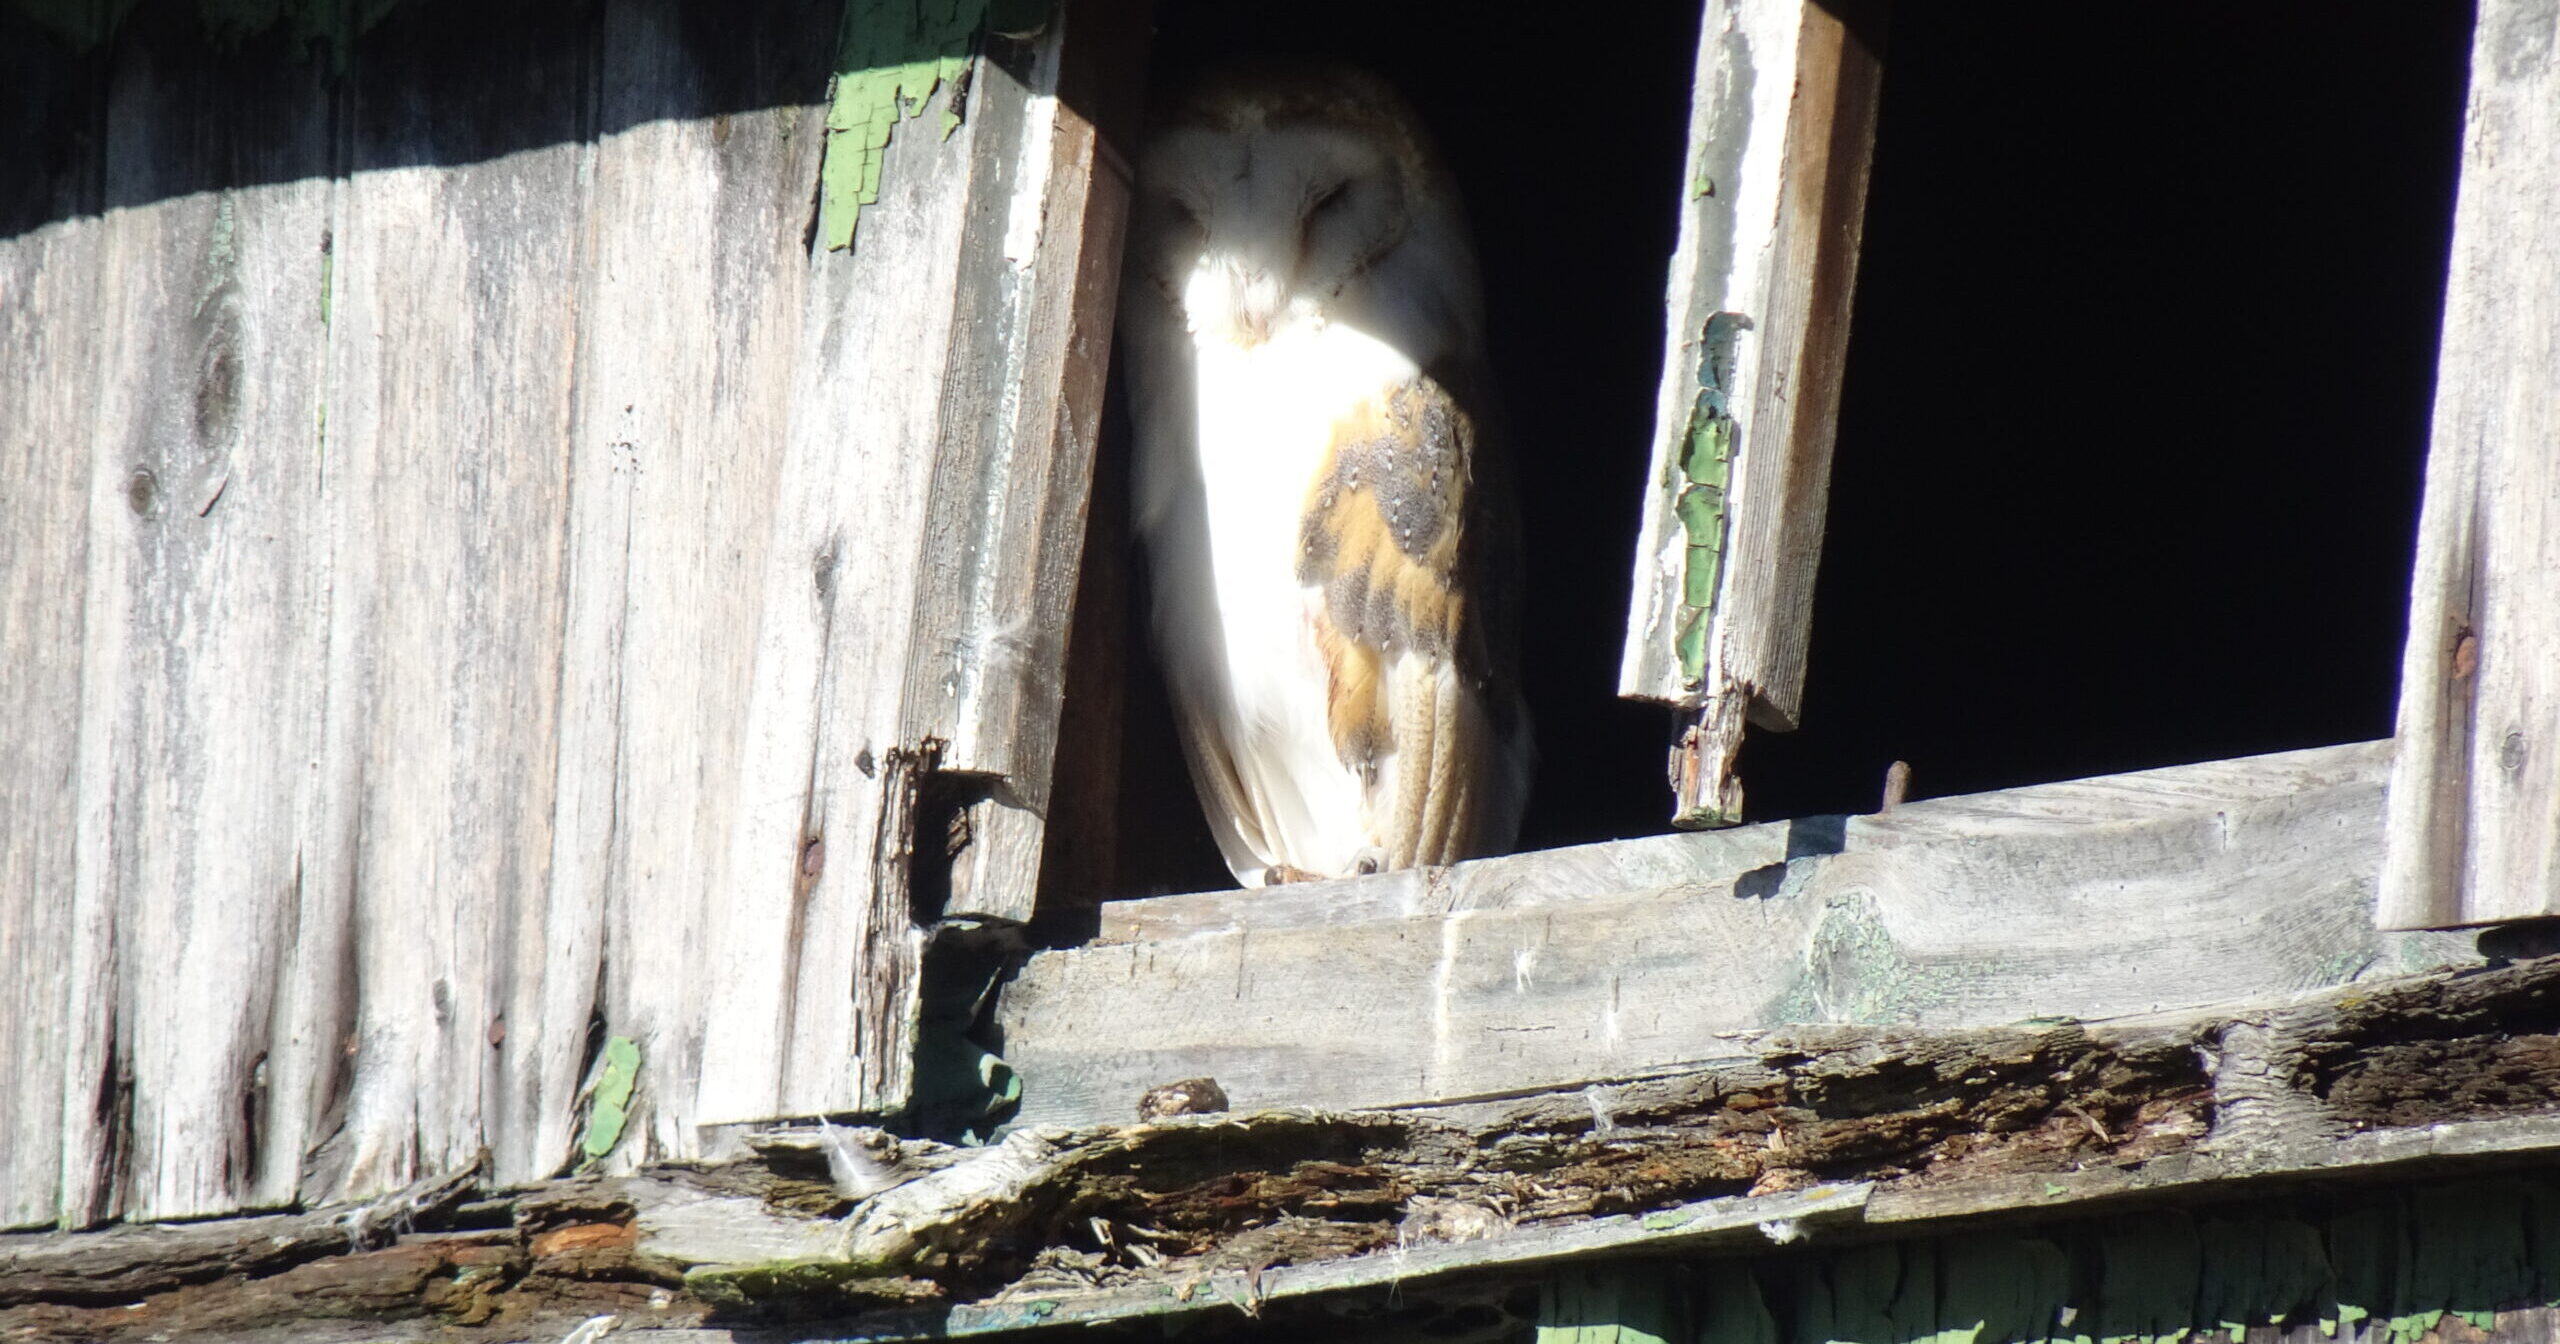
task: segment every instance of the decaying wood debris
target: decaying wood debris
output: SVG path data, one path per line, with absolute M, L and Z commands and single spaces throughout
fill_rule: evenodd
M 821 1331 L 830 1337 L 976 1333 L 1151 1315 L 1262 1310 L 1263 1304 L 1391 1284 L 1404 1302 L 1475 1290 L 1563 1258 L 1722 1251 L 1938 1231 L 1987 1214 L 2041 1218 L 2230 1199 L 2254 1190 L 2482 1166 L 2560 1147 L 2560 957 L 2353 986 L 2247 1011 L 2100 1025 L 2060 1022 L 1938 1034 L 1817 1026 L 1737 1036 L 1730 1056 L 1664 1076 L 1458 1104 L 1366 1112 L 1264 1111 L 1087 1127 L 1029 1126 L 975 1150 L 824 1126 L 756 1134 L 753 1159 L 489 1191 L 467 1172 L 353 1209 L 0 1239 L 0 1338 L 560 1339 L 597 1316 L 634 1330 Z

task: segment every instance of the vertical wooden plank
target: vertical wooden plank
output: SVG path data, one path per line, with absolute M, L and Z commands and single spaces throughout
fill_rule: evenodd
M 573 372 L 591 150 L 592 13 L 549 9 L 486 11 L 484 24 L 404 6 L 358 50 L 350 77 L 350 172 L 337 222 L 326 471 L 336 565 L 331 657 L 329 807 L 319 826 L 338 848 L 319 868 L 348 891 L 347 976 L 355 991 L 352 1071 L 340 1129 L 314 1164 L 306 1198 L 394 1187 L 420 1173 L 468 1166 L 495 1136 L 539 1132 L 509 1040 L 541 1014 L 553 955 L 549 881 L 564 609 L 561 597 Z M 592 987 L 592 955 L 569 926 L 557 970 Z
M 605 8 L 589 293 L 582 312 L 578 426 L 572 455 L 568 634 L 553 902 L 603 935 L 603 1018 L 610 1034 L 632 1038 L 643 1056 L 644 1108 L 614 1159 L 624 1165 L 696 1152 L 694 1087 L 703 1054 L 729 1048 L 700 1029 L 717 986 L 701 952 L 725 912 L 726 842 L 735 810 L 770 528 L 808 268 L 804 239 L 820 148 L 827 48 L 841 5 L 815 0 L 732 15 L 666 0 L 614 0 Z M 534 1160 L 570 1143 L 589 1006 L 564 981 L 542 1012 Z
M 2389 801 L 2389 837 L 2379 910 L 2387 928 L 2449 927 L 2560 913 L 2560 7 L 2549 0 L 2483 0 L 2479 5 L 2424 503 L 2421 515 Z
M 0 418 L 0 508 L 9 540 L 0 547 L 0 703 L 10 707 L 11 728 L 0 736 L 0 940 L 11 969 L 0 981 L 0 1129 L 0 1229 L 53 1223 L 59 1214 L 65 1082 L 77 1040 L 93 1037 L 103 1024 L 69 1014 L 83 607 L 87 563 L 90 397 L 104 330 L 87 317 L 103 283 L 104 235 L 81 219 L 100 210 L 99 147 L 103 59 L 75 59 L 16 15 L 0 13 L 0 123 L 44 131 L 0 138 L 0 178 L 20 194 L 0 209 L 0 386 L 9 389 Z
M 1128 191 L 1127 169 L 1106 151 L 1097 129 L 1099 68 L 1135 46 L 1126 6 L 1088 6 L 1073 17 L 1060 6 L 1039 34 L 1024 42 L 993 41 L 972 99 L 989 141 L 1017 149 L 995 154 L 973 192 L 955 302 L 958 311 L 921 555 L 916 653 L 908 669 L 906 741 L 943 740 L 942 772 L 984 776 L 986 797 L 970 806 L 969 844 L 955 859 L 943 915 L 1027 922 L 1032 916 L 1063 696 L 1067 638 L 1082 554 Z
M 1739 821 L 1742 794 L 1731 768 L 1746 721 L 1785 730 L 1797 719 L 1878 92 L 1883 14 L 1881 4 L 1795 0 L 1711 0 L 1702 25 L 1684 216 L 1673 271 L 1666 367 L 1620 692 L 1697 711 L 1674 757 L 1675 821 L 1688 826 Z
M 1553 1268 L 1540 1285 L 1535 1344 L 1659 1344 L 1691 1338 L 1684 1287 L 1689 1275 L 1664 1266 L 1648 1264 L 1598 1266 L 1574 1264 Z
M 917 898 L 918 849 L 947 838 L 914 834 L 936 777 L 976 776 L 990 796 L 952 885 L 955 912 L 1028 918 L 1057 722 L 1067 605 L 1072 599 L 1108 328 L 1104 319 L 1123 188 L 1090 184 L 1099 151 L 1089 120 L 1053 93 L 1080 34 L 1052 11 L 1039 33 L 988 37 L 1007 57 L 974 63 L 967 116 L 944 141 L 906 130 L 893 137 L 852 252 L 815 255 L 770 553 L 729 886 L 738 900 L 713 934 L 713 965 L 725 992 L 710 1005 L 708 1030 L 723 1048 L 702 1062 L 700 1120 L 710 1123 L 819 1112 L 895 1112 L 908 1098 L 925 923 L 942 913 Z M 945 84 L 926 119 L 957 92 Z
M 907 905 L 908 826 L 916 789 L 939 753 L 899 736 L 931 456 L 940 437 L 941 369 L 952 339 L 954 289 L 971 181 L 986 156 L 976 120 L 963 121 L 946 140 L 919 131 L 931 112 L 886 146 L 878 202 L 863 209 L 857 246 L 811 256 L 770 545 L 759 586 L 760 626 L 729 848 L 726 910 L 709 932 L 708 966 L 721 991 L 708 1003 L 697 1117 L 704 1124 L 832 1112 L 894 1110 L 906 1097 L 923 935 Z
M 326 210 L 325 100 L 311 69 L 259 63 L 260 79 L 174 44 L 166 54 L 137 39 L 122 46 L 108 100 L 105 171 L 110 210 L 101 222 L 103 351 L 94 382 L 79 881 L 85 946 L 75 950 L 71 1022 L 102 1024 L 104 1054 L 64 1078 L 64 1220 L 185 1217 L 291 1201 L 295 1174 L 267 1163 L 267 1066 L 301 870 L 297 814 L 315 744 L 322 562 L 306 524 L 314 512 Z

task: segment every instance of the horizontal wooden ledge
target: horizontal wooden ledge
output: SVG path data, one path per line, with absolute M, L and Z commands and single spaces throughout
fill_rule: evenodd
M 2560 1149 L 2560 1104 L 2539 1081 L 2560 1069 L 2560 956 L 2331 988 L 2224 1010 L 2102 1025 L 2050 1023 L 1943 1031 L 1824 1024 L 1739 1035 L 1722 1062 L 1678 1074 L 1405 1110 L 1237 1112 L 1085 1127 L 1031 1126 L 972 1150 L 841 1128 L 758 1134 L 759 1161 L 488 1191 L 460 1176 L 379 1206 L 200 1225 L 0 1238 L 0 1335 L 27 1329 L 118 1340 L 244 1324 L 240 1339 L 298 1338 L 300 1292 L 365 1303 L 371 1338 L 518 1339 L 531 1321 L 620 1311 L 627 1334 L 662 1325 L 718 1340 L 769 1311 L 833 1311 L 816 1338 L 909 1339 L 1229 1310 L 1327 1294 L 1468 1293 L 1563 1260 L 1749 1253 L 1794 1243 L 1901 1238 L 2139 1207 L 2227 1205 L 2317 1185 L 2491 1171 Z
M 2380 934 L 2372 921 L 2390 743 L 2375 741 L 1911 803 L 1888 813 L 1644 838 L 1347 881 L 1138 900 L 1106 906 L 1093 944 L 1033 955 L 997 1005 L 1003 1053 L 1024 1077 L 1023 1123 L 1090 1124 L 1129 1118 L 1146 1089 L 1179 1078 L 1214 1076 L 1238 1108 L 1401 1106 L 1675 1070 L 1730 1053 L 1732 1035 L 1803 1021 L 1953 1029 L 2035 1020 L 2103 1021 L 2257 1001 L 2365 979 L 2478 961 L 2466 934 Z

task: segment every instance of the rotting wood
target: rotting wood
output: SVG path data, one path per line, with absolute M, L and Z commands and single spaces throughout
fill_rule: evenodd
M 1883 5 L 1783 0 L 1719 0 L 1706 6 L 1693 91 L 1690 167 L 1669 298 L 1669 338 L 1619 693 L 1679 705 L 1696 719 L 1673 750 L 1676 823 L 1722 826 L 1740 821 L 1740 791 L 1732 770 L 1746 721 L 1781 730 L 1796 725 L 1880 81 Z
M 2388 744 L 2360 744 L 1906 804 L 1888 813 L 1659 837 L 1339 882 L 1111 903 L 1093 944 L 1035 954 L 998 1001 L 1004 1053 L 1025 1078 L 1022 1121 L 1082 1124 L 1128 1117 L 1146 1089 L 1178 1077 L 1214 1076 L 1240 1107 L 1394 1105 L 1677 1069 L 1723 1052 L 1730 1033 L 1810 1020 L 1980 1027 L 2041 1016 L 2098 1019 L 2235 1002 L 2475 959 L 2467 937 L 2375 934 L 2370 922 Z
M 704 1054 L 696 1120 L 728 1124 L 785 1115 L 895 1112 L 909 1101 L 925 938 L 907 849 L 936 844 L 927 864 L 970 910 L 1027 917 L 1055 734 L 1063 642 L 1098 400 L 1064 384 L 1099 334 L 1072 327 L 1107 311 L 1074 295 L 1078 276 L 1112 264 L 1117 216 L 1112 182 L 1086 183 L 1095 163 L 1094 129 L 1054 98 L 1077 30 L 1048 23 L 1016 64 L 981 63 L 970 96 L 982 105 L 944 144 L 909 135 L 891 141 L 882 191 L 852 252 L 817 254 L 803 348 L 836 355 L 802 362 L 783 474 L 783 513 L 769 570 L 739 795 L 748 813 L 733 835 L 731 884 L 743 898 L 712 928 L 712 958 L 728 989 L 710 1006 L 709 1034 L 725 1048 Z M 980 786 L 965 808 L 968 844 L 881 829 L 892 759 L 914 766 L 932 743 L 936 769 Z M 1042 264 L 992 294 L 960 283 L 962 267 L 1018 252 Z M 967 369 L 996 366 L 1057 392 L 989 400 Z M 879 303 L 892 293 L 926 309 L 913 321 L 884 316 Z M 1004 433 L 992 444 L 969 438 L 991 419 Z M 963 437 L 993 457 L 941 451 Z M 777 869 L 798 874 L 788 889 L 766 878 Z M 991 493 L 1009 506 L 989 520 Z M 1023 597 L 1024 584 L 1059 600 Z
M 2560 214 L 2560 14 L 2542 0 L 2483 0 L 2478 9 L 2429 456 L 2401 684 L 2381 922 L 2387 928 L 2448 927 L 2560 914 L 2560 677 L 2560 452 Z
M 1986 1217 L 2041 1220 L 2191 1207 L 2376 1181 L 2443 1180 L 2560 1152 L 2560 1099 L 2528 1111 L 2479 1097 L 2403 1048 L 2420 1039 L 2465 1048 L 2551 1016 L 2560 1000 L 2560 958 L 2338 989 L 2234 1012 L 2107 1026 L 2049 1025 L 1941 1033 L 1827 1027 L 1754 1034 L 1731 1042 L 1729 1058 L 1670 1076 L 1459 1105 L 1351 1113 L 1278 1111 L 1020 1132 L 989 1150 L 901 1145 L 862 1131 L 789 1131 L 755 1136 L 765 1161 L 558 1182 L 480 1197 L 452 1184 L 413 1197 L 406 1220 L 294 1214 L 182 1228 L 0 1237 L 0 1333 L 41 1328 L 117 1341 L 211 1326 L 272 1331 L 344 1311 L 375 1321 L 378 1339 L 415 1327 L 454 1340 L 515 1338 L 565 1312 L 622 1312 L 630 1323 L 732 1329 L 795 1310 L 843 1319 L 826 1337 L 905 1338 L 1264 1308 L 1382 1290 L 1412 1298 L 1565 1260 L 1752 1252 L 1980 1228 Z M 2273 1128 L 2231 1125 L 2224 1089 L 2282 1059 L 2313 1063 L 2275 1076 L 2326 1124 Z M 2421 1124 L 2357 1129 L 2359 1103 L 2334 1081 L 2386 1072 L 2440 1103 Z M 853 1202 L 820 1173 L 837 1140 L 861 1146 L 886 1184 Z M 344 1291 L 287 1307 L 279 1290 L 325 1288 L 345 1275 Z

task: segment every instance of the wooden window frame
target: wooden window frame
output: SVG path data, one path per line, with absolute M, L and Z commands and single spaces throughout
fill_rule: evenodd
M 1238 1106 L 1386 1107 L 1649 1074 L 1715 1055 L 1719 1037 L 1803 1019 L 1968 1028 L 2033 1018 L 2119 1016 L 2272 996 L 2473 959 L 2468 938 L 2420 930 L 2560 911 L 2560 693 L 2525 672 L 2560 660 L 2560 503 L 2536 515 L 2560 488 L 2560 354 L 2518 332 L 2560 333 L 2560 114 L 2548 14 L 2515 0 L 2481 6 L 2400 737 L 1917 803 L 1870 817 L 1815 819 L 1594 845 L 1275 891 L 1211 893 L 1112 903 L 1090 944 L 1033 956 L 998 1008 L 1005 1050 L 1030 1081 L 1024 1123 L 1119 1119 L 1149 1084 L 1214 1074 Z M 1708 0 L 1695 89 L 1688 201 L 1669 304 L 1672 319 L 1621 690 L 1695 715 L 1673 756 L 1679 823 L 1729 826 L 1741 813 L 1733 762 L 1745 724 L 1795 725 L 1881 64 L 1858 9 L 1798 0 Z M 2492 908 L 2482 888 L 2502 882 L 2527 896 Z

